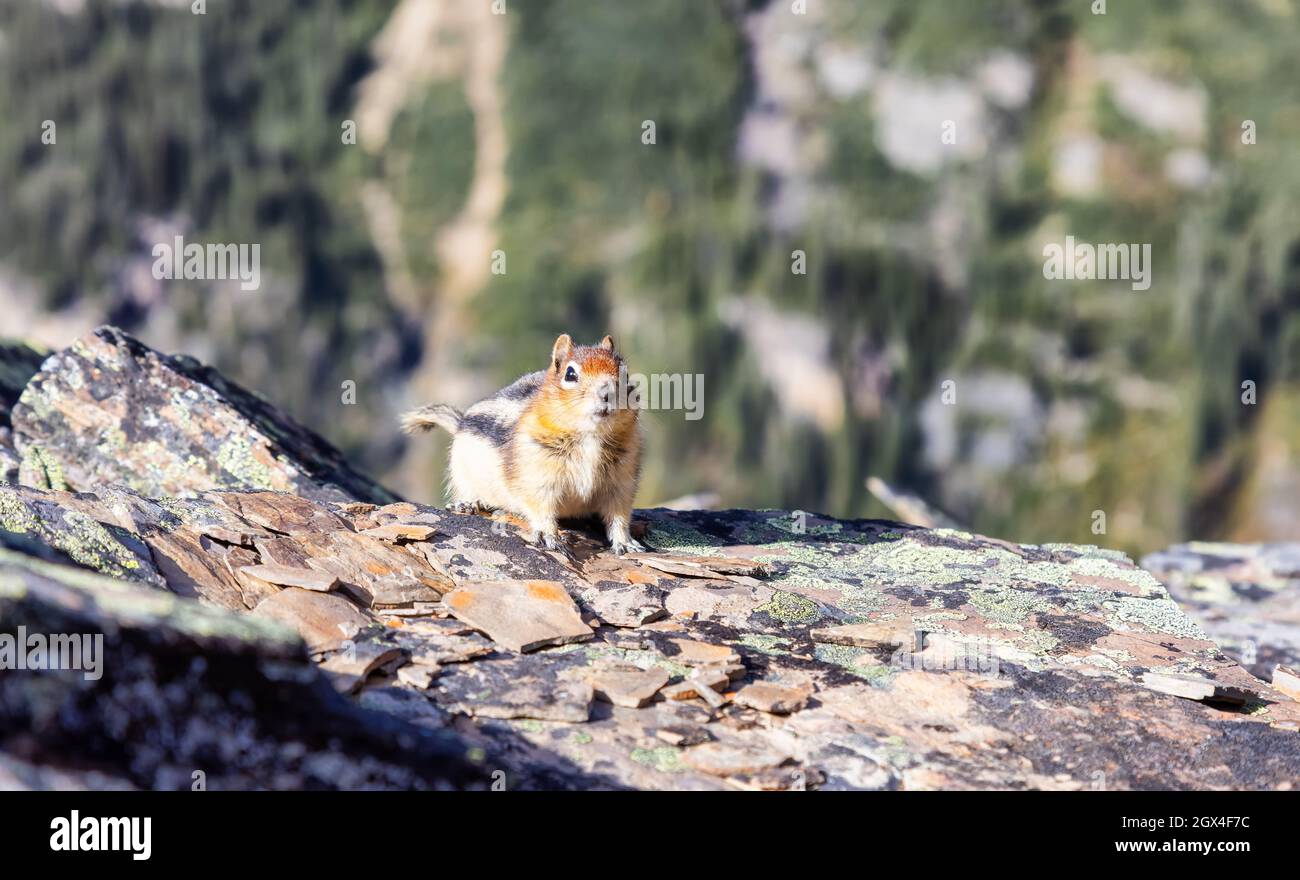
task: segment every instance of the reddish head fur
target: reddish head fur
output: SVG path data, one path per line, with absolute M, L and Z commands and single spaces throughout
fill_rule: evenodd
M 628 407 L 626 390 L 619 387 L 623 378 L 623 360 L 616 350 L 612 338 L 607 335 L 597 346 L 575 345 L 565 333 L 556 340 L 543 384 L 532 408 L 530 430 L 540 440 L 549 441 L 572 435 L 596 433 L 615 439 L 635 429 L 637 410 Z

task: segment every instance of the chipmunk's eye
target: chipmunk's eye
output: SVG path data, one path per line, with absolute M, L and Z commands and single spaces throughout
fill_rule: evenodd
M 578 375 L 576 367 L 573 364 L 569 364 L 565 372 L 563 382 L 566 384 L 576 384 L 578 380 Z

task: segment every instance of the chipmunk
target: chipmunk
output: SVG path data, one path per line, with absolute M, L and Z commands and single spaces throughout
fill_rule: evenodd
M 531 373 L 462 412 L 448 405 L 434 404 L 406 413 L 402 418 L 403 432 L 412 433 L 440 427 L 452 434 L 449 479 L 449 507 L 458 512 L 503 510 L 526 517 L 531 531 L 530 540 L 567 554 L 556 527 L 558 518 L 600 515 L 612 548 L 619 555 L 646 549 L 630 535 L 630 518 L 640 470 L 641 444 L 637 408 L 627 405 L 628 397 L 619 393 L 626 374 L 612 338 L 606 335 L 597 346 L 575 345 L 565 333 L 555 340 L 547 370 Z

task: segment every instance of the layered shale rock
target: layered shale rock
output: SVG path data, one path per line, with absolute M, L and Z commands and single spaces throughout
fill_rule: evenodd
M 215 787 L 486 786 L 530 788 L 1274 788 L 1300 777 L 1300 705 L 1228 657 L 1153 576 L 1113 550 L 1077 545 L 1022 545 L 957 531 L 768 511 L 637 511 L 634 531 L 653 551 L 621 558 L 608 554 L 593 523 L 569 523 L 570 560 L 524 542 L 519 522 L 404 502 L 348 470 L 338 454 L 262 402 L 255 409 L 210 370 L 158 355 L 110 329 L 46 360 L 15 412 L 15 425 L 59 467 L 63 481 L 0 487 L 0 631 L 102 631 L 114 671 L 111 685 L 89 683 L 72 672 L 25 671 L 0 678 L 0 779 L 34 787 L 73 785 L 187 786 L 196 769 Z M 234 430 L 254 437 L 278 476 L 267 482 L 221 464 Z M 217 725 L 249 732 L 237 755 L 207 734 Z M 230 430 L 209 442 L 185 425 L 218 415 Z M 91 448 L 92 427 L 119 435 L 113 455 Z
M 241 486 L 291 492 L 311 499 L 393 501 L 393 495 L 351 468 L 336 449 L 264 401 L 190 358 L 163 356 L 113 327 L 102 327 L 45 360 L 20 397 L 11 415 L 14 444 L 28 465 L 21 480 L 29 485 L 80 490 L 116 483 L 150 496 L 182 496 L 207 489 Z
M 1272 681 L 1277 666 L 1300 667 L 1300 543 L 1242 544 L 1191 542 L 1146 556 L 1141 563 L 1167 586 L 1179 605 L 1223 647 L 1226 654 L 1266 681 Z

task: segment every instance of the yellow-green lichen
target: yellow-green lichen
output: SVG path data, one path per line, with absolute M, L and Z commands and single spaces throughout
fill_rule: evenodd
M 789 639 L 773 635 L 758 633 L 747 633 L 738 640 L 738 644 L 764 654 L 775 656 L 786 655 L 790 653 L 788 647 L 790 643 Z
M 634 748 L 630 755 L 632 760 L 644 765 L 650 766 L 659 771 L 671 773 L 680 771 L 682 768 L 680 750 L 670 746 L 665 746 L 654 748 Z
M 818 661 L 834 665 L 875 685 L 887 683 L 897 674 L 897 670 L 883 663 L 875 662 L 873 657 L 867 649 L 854 647 L 817 643 L 814 647 L 814 655 Z
M 82 512 L 74 510 L 63 511 L 62 518 L 66 528 L 54 528 L 39 519 L 23 502 L 15 491 L 0 486 L 0 527 L 11 532 L 32 535 L 48 545 L 64 552 L 75 561 L 113 577 L 128 577 L 129 573 L 140 569 L 140 560 L 113 536 L 103 524 Z
M 657 547 L 695 555 L 710 555 L 723 544 L 720 539 L 706 534 L 699 530 L 674 520 L 655 520 L 650 523 L 648 539 L 652 545 Z
M 806 597 L 778 589 L 768 603 L 755 607 L 754 612 L 763 612 L 774 618 L 788 623 L 801 624 L 813 623 L 822 617 L 822 613 L 817 604 Z
M 1104 605 L 1112 614 L 1111 625 L 1121 628 L 1137 626 L 1147 630 L 1176 636 L 1203 640 L 1209 638 L 1192 619 L 1185 615 L 1173 600 L 1125 596 L 1106 600 Z
M 271 470 L 256 458 L 254 451 L 247 437 L 242 434 L 226 440 L 218 449 L 216 459 L 220 468 L 234 477 L 239 484 L 265 490 L 274 491 L 276 487 Z
M 994 622 L 1009 626 L 1021 624 L 1030 614 L 1050 612 L 1054 607 L 1048 597 L 1030 590 L 1011 588 L 1001 589 L 973 589 L 968 593 L 970 605 L 980 611 L 983 616 Z
M 68 487 L 60 462 L 42 447 L 37 444 L 30 444 L 23 452 L 20 468 L 26 480 L 34 484 L 36 488 L 57 491 L 67 491 Z
M 19 497 L 16 491 L 0 483 L 0 527 L 7 531 L 24 534 L 37 530 L 41 524 Z

